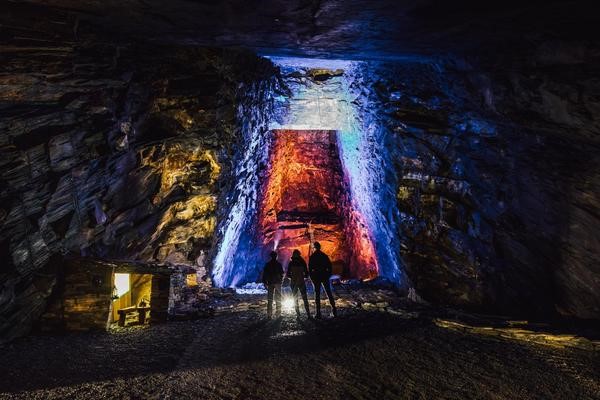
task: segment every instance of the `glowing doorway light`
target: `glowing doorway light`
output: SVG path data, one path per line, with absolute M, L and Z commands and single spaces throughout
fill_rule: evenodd
M 116 296 L 121 297 L 125 294 L 130 290 L 130 274 L 126 273 L 114 273 L 114 282 L 115 292 Z

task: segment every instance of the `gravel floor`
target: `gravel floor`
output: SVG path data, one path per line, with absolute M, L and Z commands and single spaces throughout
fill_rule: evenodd
M 1 349 L 0 368 L 0 399 L 354 399 L 460 399 L 471 398 L 494 399 L 600 399 L 600 355 L 598 351 L 563 349 L 459 332 L 439 327 L 426 318 L 408 319 L 382 312 L 345 309 L 339 318 L 320 321 L 297 320 L 291 314 L 270 322 L 256 311 L 230 313 L 196 321 L 174 322 L 160 326 L 128 328 L 110 333 L 90 333 L 61 336 L 33 336 L 19 340 Z

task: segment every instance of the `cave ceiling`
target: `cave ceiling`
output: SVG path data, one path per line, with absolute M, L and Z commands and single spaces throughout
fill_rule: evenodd
M 269 54 L 348 59 L 388 59 L 456 53 L 485 53 L 489 46 L 499 47 L 523 43 L 557 39 L 581 39 L 594 40 L 598 17 L 591 1 L 496 1 L 387 0 L 377 1 L 339 0 L 308 1 L 298 0 L 269 0 L 257 1 L 237 0 L 215 1 L 180 0 L 32 0 L 23 2 L 9 2 L 7 17 L 11 24 L 19 25 L 20 15 L 29 15 L 33 11 L 51 22 L 52 15 L 67 16 L 73 23 L 73 34 L 77 37 L 86 33 L 102 31 L 113 40 L 130 40 L 210 46 L 250 48 L 262 54 Z

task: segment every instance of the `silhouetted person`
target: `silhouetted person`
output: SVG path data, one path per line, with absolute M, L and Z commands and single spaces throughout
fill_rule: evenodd
M 300 317 L 300 310 L 298 302 L 298 291 L 302 297 L 307 316 L 312 319 L 307 296 L 307 290 L 305 280 L 308 276 L 308 270 L 307 265 L 301 255 L 300 251 L 296 249 L 293 251 L 292 256 L 288 264 L 286 276 L 290 279 L 290 284 L 297 316 Z
M 321 309 L 320 298 L 321 286 L 324 287 L 332 308 L 333 315 L 337 317 L 337 312 L 333 296 L 330 285 L 330 279 L 332 272 L 332 264 L 328 256 L 321 251 L 321 246 L 319 242 L 315 242 L 314 245 L 315 250 L 309 259 L 309 274 L 313 283 L 315 292 L 316 312 L 316 318 L 321 318 Z
M 273 296 L 275 296 L 276 308 L 276 315 L 278 318 L 281 314 L 281 291 L 283 272 L 282 264 L 277 261 L 277 253 L 273 250 L 270 254 L 271 259 L 265 264 L 262 277 L 263 282 L 267 289 L 268 295 L 267 313 L 270 320 L 272 316 L 272 310 Z

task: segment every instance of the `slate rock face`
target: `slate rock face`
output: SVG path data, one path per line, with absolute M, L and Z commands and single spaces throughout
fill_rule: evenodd
M 1 217 L 0 240 L 2 252 L 0 311 L 0 337 L 7 339 L 26 332 L 41 313 L 56 281 L 56 272 L 64 255 L 70 255 L 194 264 L 197 257 L 211 249 L 217 223 L 217 205 L 226 210 L 228 206 L 221 188 L 228 186 L 240 139 L 236 113 L 241 104 L 258 97 L 256 86 L 242 84 L 250 82 L 272 81 L 276 71 L 269 62 L 246 52 L 176 47 L 150 47 L 138 44 L 108 44 L 89 34 L 76 37 L 68 30 L 51 37 L 43 28 L 30 34 L 46 40 L 41 48 L 19 42 L 17 28 L 12 32 L 14 48 L 3 53 L 1 128 Z M 69 24 L 69 16 L 58 14 L 55 18 Z M 259 113 L 265 107 L 254 104 Z
M 11 3 L 0 17 L 3 41 L 0 51 L 0 251 L 0 338 L 7 339 L 26 333 L 42 313 L 56 283 L 57 272 L 65 255 L 210 265 L 230 226 L 257 224 L 256 218 L 244 218 L 257 208 L 258 183 L 267 164 L 273 96 L 290 96 L 271 62 L 242 51 L 183 46 L 194 41 L 185 29 L 167 36 L 160 33 L 177 26 L 128 1 L 121 6 L 134 8 L 147 25 L 96 2 L 86 2 L 76 13 L 54 1 L 49 5 Z M 292 30 L 283 35 L 276 25 L 264 47 L 293 43 L 309 54 L 331 54 L 375 57 L 410 48 L 427 54 L 389 62 L 369 62 L 352 77 L 349 102 L 357 108 L 363 129 L 377 130 L 363 145 L 375 154 L 374 163 L 359 165 L 382 179 L 372 183 L 386 207 L 372 212 L 382 229 L 377 251 L 392 244 L 399 249 L 389 252 L 421 296 L 432 302 L 514 314 L 600 318 L 600 198 L 600 82 L 597 75 L 600 51 L 594 41 L 545 40 L 543 35 L 520 41 L 519 31 L 479 38 L 474 44 L 466 23 L 456 38 L 449 34 L 434 47 L 438 33 L 415 30 L 416 48 L 399 44 L 380 26 L 375 36 L 386 39 L 364 50 L 334 20 L 303 5 L 298 20 L 310 14 L 332 24 L 316 25 L 299 35 Z M 311 70 L 311 83 L 342 92 L 340 70 Z M 244 26 L 250 36 L 227 36 L 205 24 L 197 33 L 210 33 L 229 44 L 255 38 L 257 21 Z M 452 56 L 437 57 L 430 52 L 460 38 Z M 197 17 L 178 8 L 173 16 L 185 16 L 186 27 L 198 29 Z M 347 12 L 361 5 L 336 2 L 334 8 Z M 129 23 L 136 40 L 118 33 Z M 227 256 L 223 267 L 246 261 Z M 113 23 L 103 31 L 103 14 Z M 386 15 L 391 3 L 376 6 Z M 351 31 L 364 32 L 364 26 L 357 22 Z M 153 37 L 160 41 L 144 41 L 154 26 Z M 444 16 L 437 23 L 452 24 L 453 20 Z M 331 34 L 319 36 L 319 25 Z M 204 9 L 200 2 L 191 9 Z
M 422 297 L 437 304 L 449 304 L 483 311 L 547 318 L 557 314 L 582 318 L 599 318 L 600 300 L 598 296 L 598 192 L 598 116 L 590 111 L 598 108 L 597 80 L 583 62 L 559 57 L 550 61 L 534 52 L 501 53 L 475 62 L 452 57 L 386 62 L 358 62 L 336 77 L 320 82 L 316 90 L 312 79 L 305 79 L 301 70 L 284 75 L 285 83 L 307 104 L 312 93 L 327 93 L 327 99 L 342 98 L 336 93 L 343 90 L 354 110 L 341 120 L 357 117 L 362 132 L 370 131 L 358 141 L 357 156 L 344 158 L 346 169 L 354 162 L 361 162 L 361 173 L 350 178 L 370 177 L 367 193 L 378 210 L 366 216 L 381 230 L 375 236 L 379 257 L 383 247 L 399 247 L 399 265 L 408 281 L 400 284 L 413 285 Z M 288 96 L 283 102 L 287 106 L 288 120 L 282 119 L 284 127 L 320 123 L 335 130 L 334 113 L 324 113 L 325 117 L 304 110 Z M 587 64 L 598 65 L 592 50 L 585 50 Z M 559 93 L 577 92 L 558 102 L 560 95 L 545 94 L 550 90 Z M 341 136 L 351 134 L 342 129 Z M 394 234 L 391 238 L 380 232 Z
M 598 238 L 600 178 L 598 113 L 598 80 L 587 65 L 598 65 L 597 56 L 565 61 L 558 56 L 545 63 L 546 50 L 542 56 L 518 53 L 502 56 L 511 60 L 510 68 L 498 68 L 496 59 L 484 58 L 475 68 L 458 59 L 444 58 L 432 64 L 416 63 L 381 64 L 367 71 L 362 102 L 378 106 L 376 113 L 388 129 L 384 146 L 390 150 L 396 174 L 390 171 L 388 184 L 396 188 L 396 202 L 401 215 L 399 227 L 403 264 L 418 293 L 428 300 L 440 304 L 453 304 L 487 311 L 539 316 L 561 315 L 597 319 L 600 315 L 598 288 L 600 243 Z

